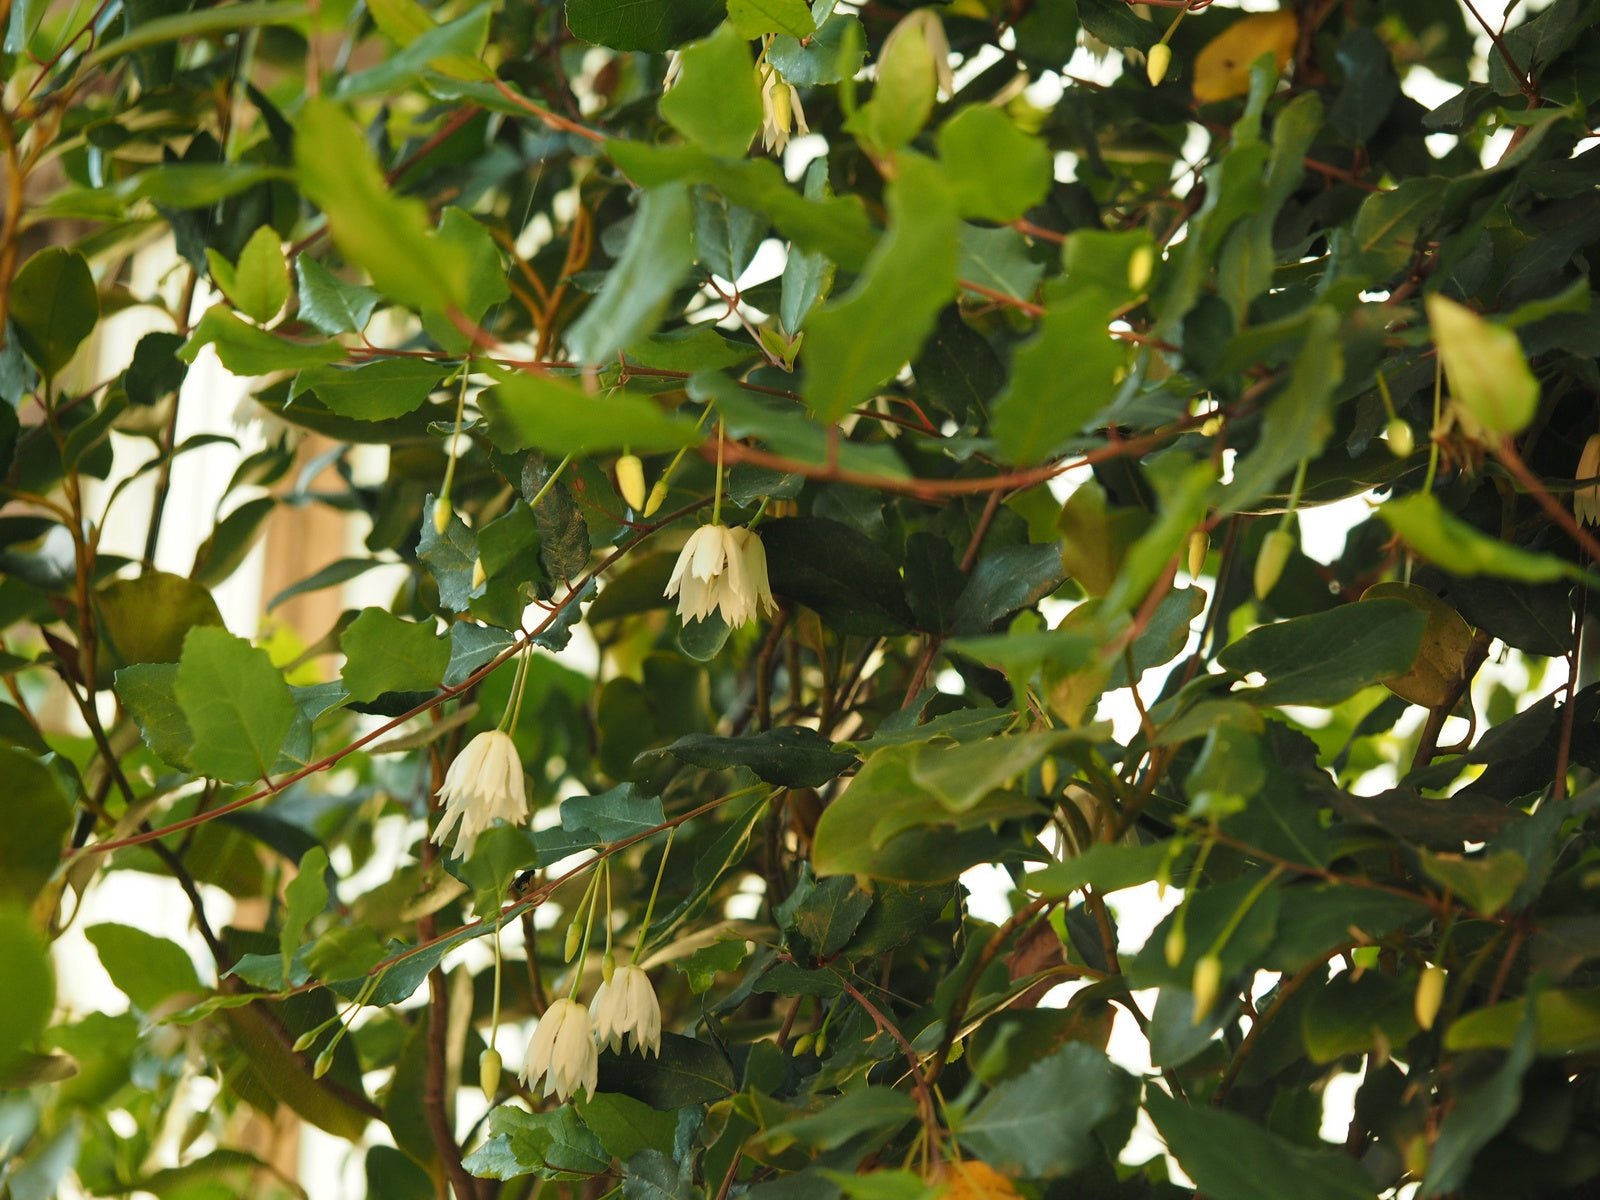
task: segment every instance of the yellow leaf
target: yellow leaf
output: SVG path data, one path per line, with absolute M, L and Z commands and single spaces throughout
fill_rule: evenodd
M 1237 21 L 1208 43 L 1196 58 L 1193 70 L 1193 95 L 1198 103 L 1210 103 L 1248 94 L 1251 65 L 1264 54 L 1272 54 L 1280 71 L 1291 58 L 1298 36 L 1298 23 L 1293 11 L 1280 10 L 1249 15 Z
M 974 1160 L 966 1160 L 949 1166 L 936 1181 L 947 1184 L 941 1200 L 1009 1200 L 1020 1195 L 1011 1180 L 983 1162 Z
M 1414 662 L 1407 673 L 1382 681 L 1390 691 L 1408 702 L 1431 708 L 1448 703 L 1459 694 L 1465 661 L 1473 645 L 1472 630 L 1456 609 L 1427 588 L 1396 581 L 1375 584 L 1363 593 L 1362 601 L 1393 597 L 1404 600 L 1424 613 L 1427 620 Z

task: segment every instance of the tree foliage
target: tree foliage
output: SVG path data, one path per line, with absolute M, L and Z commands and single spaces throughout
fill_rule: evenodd
M 0 839 L 0 1188 L 11 1194 L 304 1195 L 249 1147 L 241 1117 L 283 1110 L 353 1146 L 372 1196 L 1115 1196 L 1589 1195 L 1600 1177 L 1594 825 L 1600 732 L 1583 637 L 1596 543 L 1600 326 L 1589 271 L 1600 242 L 1600 29 L 1593 0 L 1524 5 L 1491 29 L 1449 4 L 1299 3 L 1275 13 L 1100 0 L 851 5 L 828 0 L 102 4 L 1 0 L 0 672 L 6 832 Z M 323 630 L 229 629 L 213 596 L 292 507 L 348 513 L 364 541 L 350 554 L 311 559 L 271 603 L 384 574 L 394 591 Z M 219 437 L 179 438 L 180 413 L 216 399 L 186 382 L 212 359 L 249 383 L 256 426 L 187 573 L 156 570 L 173 463 Z M 84 930 L 127 1011 L 79 1012 L 57 1003 L 48 950 L 109 871 L 159 876 L 186 896 L 209 962 L 126 918 Z M 491 1053 L 637 964 L 660 997 L 661 1032 L 602 1047 L 548 1030 L 529 1082 Z M 1369 502 L 1337 549 L 1309 544 L 1300 516 L 1360 496 Z M 160 318 L 101 379 L 82 367 L 131 309 Z M 1142 944 L 1118 929 L 1126 894 L 1177 902 Z M 1325 1085 L 1360 1073 L 1343 1141 L 1323 1140 Z M 976 916 L 961 877 L 988 866 L 1010 918 Z M 167 243 L 177 265 L 152 285 L 132 265 Z M 1114 1025 L 1145 1048 L 1149 1070 L 1107 1053 Z M 1447 97 L 1430 111 L 1400 86 L 1430 74 Z M 1140 1114 L 1168 1151 L 1126 1149 Z

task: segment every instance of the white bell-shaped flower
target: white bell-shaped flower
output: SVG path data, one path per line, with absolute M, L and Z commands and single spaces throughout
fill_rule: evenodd
M 527 1086 L 534 1087 L 542 1077 L 545 1081 L 543 1096 L 555 1095 L 564 1103 L 581 1087 L 591 1099 L 596 1091 L 598 1072 L 598 1051 L 588 1010 L 576 1000 L 562 998 L 553 1002 L 539 1020 L 529 1044 L 526 1059 L 519 1076 Z
M 523 768 L 512 737 L 501 730 L 492 730 L 475 736 L 450 765 L 438 794 L 446 808 L 430 839 L 441 845 L 455 828 L 455 854 L 462 859 L 470 858 L 477 838 L 498 819 L 514 825 L 526 824 L 529 818 Z
M 776 608 L 769 581 L 765 551 L 758 534 L 749 529 L 712 524 L 699 527 L 682 549 L 665 591 L 667 598 L 677 597 L 679 616 L 686 621 L 704 619 L 716 611 L 730 628 L 736 628 L 755 618 L 761 610 L 771 614 Z
M 610 980 L 601 984 L 589 1006 L 597 1043 L 619 1052 L 624 1043 L 646 1055 L 660 1055 L 661 1013 L 659 1002 L 646 972 L 637 965 L 617 966 Z

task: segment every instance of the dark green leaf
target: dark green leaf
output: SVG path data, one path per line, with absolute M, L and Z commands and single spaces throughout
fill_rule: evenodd
M 709 769 L 748 768 L 766 782 L 788 787 L 820 787 L 854 764 L 854 756 L 833 749 L 832 745 L 813 730 L 802 727 L 784 727 L 742 737 L 722 737 L 706 734 L 689 734 L 667 746 L 667 751 L 686 762 Z

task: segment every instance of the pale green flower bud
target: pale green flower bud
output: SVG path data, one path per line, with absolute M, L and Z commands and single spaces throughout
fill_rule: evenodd
M 1151 86 L 1156 86 L 1161 83 L 1170 66 L 1172 58 L 1172 51 L 1166 43 L 1158 43 L 1149 50 L 1147 56 L 1147 76 Z
M 496 1098 L 503 1068 L 501 1055 L 494 1048 L 488 1048 L 481 1053 L 479 1061 L 480 1085 L 486 1101 L 493 1105 Z
M 1286 529 L 1274 529 L 1263 538 L 1254 567 L 1254 594 L 1257 600 L 1264 600 L 1278 583 L 1289 558 L 1295 547 L 1295 537 Z
M 437 534 L 442 536 L 448 527 L 454 508 L 447 497 L 440 497 L 435 500 L 432 515 L 433 524 Z
M 1445 970 L 1437 965 L 1429 965 L 1421 972 L 1414 997 L 1414 1013 L 1419 1026 L 1425 1031 L 1432 1028 L 1442 1005 L 1446 980 Z
M 647 495 L 642 461 L 635 455 L 627 454 L 620 457 L 617 461 L 615 470 L 619 494 L 633 511 L 642 511 L 647 501 Z

